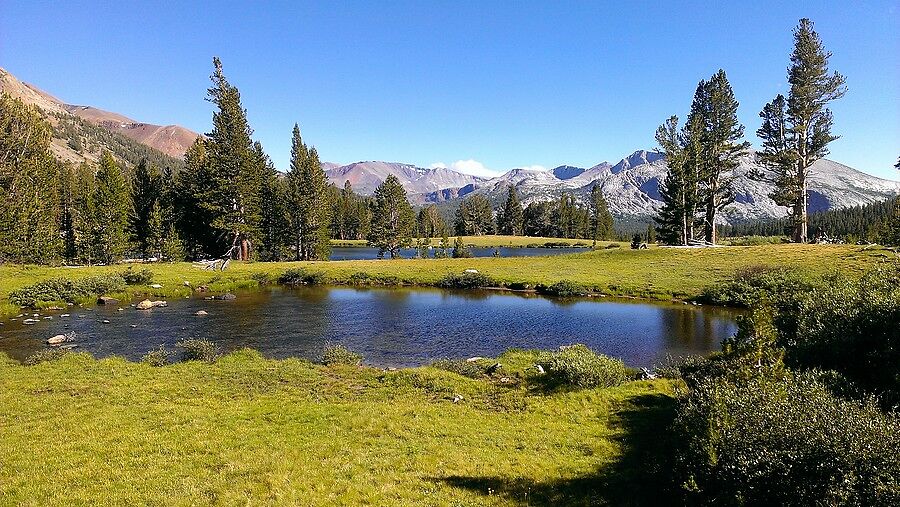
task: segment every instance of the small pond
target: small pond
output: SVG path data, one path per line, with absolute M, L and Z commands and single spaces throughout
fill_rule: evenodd
M 291 357 L 318 358 L 326 342 L 340 343 L 363 354 L 368 364 L 383 366 L 412 366 L 447 357 L 495 356 L 509 348 L 555 349 L 561 345 L 584 343 L 599 352 L 621 358 L 631 366 L 649 366 L 669 355 L 678 356 L 705 354 L 718 349 L 722 339 L 735 333 L 736 310 L 671 303 L 652 303 L 608 298 L 550 299 L 529 294 L 488 291 L 446 291 L 435 289 L 366 289 L 339 287 L 312 287 L 240 292 L 234 301 L 206 300 L 200 297 L 170 300 L 167 307 L 142 311 L 126 305 L 120 312 L 115 306 L 70 307 L 66 318 L 60 312 L 42 313 L 37 324 L 26 326 L 19 320 L 5 320 L 0 329 L 0 350 L 19 361 L 43 347 L 49 336 L 75 331 L 77 348 L 100 357 L 118 354 L 134 361 L 161 344 L 173 350 L 177 341 L 190 338 L 212 339 L 225 352 L 244 347 L 256 349 L 269 358 Z M 194 316 L 199 309 L 208 312 L 208 316 Z
M 556 247 L 552 248 L 538 247 L 467 247 L 473 257 L 490 257 L 494 256 L 505 257 L 519 257 L 546 256 L 588 252 L 591 248 L 577 247 Z M 333 261 L 348 260 L 369 260 L 378 258 L 378 249 L 373 247 L 333 247 L 329 259 Z M 413 258 L 416 254 L 416 250 L 412 248 L 405 248 L 400 250 L 400 256 L 404 258 Z M 429 257 L 433 257 L 438 249 L 433 247 L 429 252 Z

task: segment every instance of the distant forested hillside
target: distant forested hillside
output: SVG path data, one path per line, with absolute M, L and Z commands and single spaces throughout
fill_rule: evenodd
M 871 204 L 816 213 L 809 215 L 809 226 L 812 239 L 824 235 L 850 242 L 865 241 L 885 243 L 886 225 L 900 202 L 900 196 L 891 199 Z M 793 226 L 789 218 L 771 220 L 761 220 L 723 227 L 723 234 L 728 237 L 745 236 L 774 236 L 787 235 Z

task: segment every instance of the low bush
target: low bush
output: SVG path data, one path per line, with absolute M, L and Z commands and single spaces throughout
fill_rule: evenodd
M 374 280 L 368 273 L 362 272 L 355 272 L 348 277 L 347 282 L 350 285 L 363 286 L 368 285 L 372 285 Z
M 74 302 L 82 298 L 123 291 L 126 284 L 124 279 L 118 275 L 97 275 L 74 280 L 63 278 L 55 278 L 43 281 L 12 291 L 9 295 L 9 300 L 18 306 L 34 307 L 41 302 L 63 301 Z
M 796 300 L 798 296 L 808 292 L 814 288 L 814 283 L 795 270 L 784 268 L 775 268 L 767 266 L 752 266 L 738 270 L 728 281 L 704 289 L 701 299 L 704 303 L 726 306 L 749 308 L 762 300 Z
M 171 354 L 164 346 L 160 345 L 160 348 L 149 351 L 142 357 L 141 362 L 142 362 L 151 366 L 158 367 L 168 365 Z
M 282 285 L 294 286 L 301 285 L 319 285 L 325 283 L 325 274 L 322 272 L 311 272 L 301 268 L 291 268 L 284 272 L 278 279 L 278 283 Z
M 562 280 L 549 286 L 542 284 L 537 285 L 536 289 L 538 293 L 545 295 L 560 297 L 572 297 L 585 296 L 589 292 L 587 288 L 575 282 L 567 280 Z
M 709 376 L 700 378 L 679 405 L 674 432 L 680 444 L 675 452 L 675 476 L 688 504 L 780 505 L 900 505 L 900 461 L 896 458 L 900 443 L 900 421 L 895 414 L 881 412 L 873 401 L 854 401 L 838 398 L 816 372 L 793 374 L 788 371 L 781 375 L 758 374 L 738 381 L 725 377 Z
M 55 361 L 60 359 L 69 353 L 69 349 L 53 348 L 43 349 L 32 354 L 25 359 L 23 364 L 27 366 L 33 366 L 40 363 L 46 362 Z
M 608 250 L 611 249 L 616 249 L 621 248 L 621 245 L 618 243 L 612 243 L 607 245 L 603 248 Z
M 525 282 L 514 282 L 507 284 L 507 288 L 514 290 L 529 290 L 533 288 L 533 285 Z
M 266 286 L 271 284 L 273 280 L 271 274 L 266 272 L 258 272 L 251 275 L 251 279 L 255 281 L 259 286 Z
M 361 354 L 352 351 L 340 344 L 326 344 L 323 352 L 322 363 L 329 366 L 339 364 L 358 366 L 362 364 L 363 358 Z
M 579 344 L 562 348 L 559 352 L 545 352 L 538 356 L 536 363 L 544 369 L 547 380 L 554 384 L 583 388 L 608 387 L 619 385 L 629 380 L 631 375 L 625 365 L 621 360 L 608 357 L 594 352 L 585 345 Z
M 485 274 L 474 272 L 465 272 L 460 274 L 452 273 L 448 274 L 438 282 L 438 286 L 442 288 L 459 289 L 474 289 L 484 287 L 496 286 L 497 282 Z
M 451 372 L 470 378 L 478 378 L 485 374 L 485 368 L 476 361 L 469 361 L 461 359 L 440 359 L 432 363 L 432 367 Z
M 154 274 L 149 268 L 143 268 L 139 270 L 135 270 L 133 266 L 130 266 L 119 274 L 127 285 L 146 285 L 152 282 Z
M 214 363 L 219 356 L 217 346 L 211 341 L 203 339 L 190 339 L 179 342 L 177 346 L 182 349 L 182 353 L 184 361 L 203 361 L 209 363 Z

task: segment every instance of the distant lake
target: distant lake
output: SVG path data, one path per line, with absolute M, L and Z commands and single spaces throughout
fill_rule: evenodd
M 498 253 L 500 257 L 519 257 L 556 255 L 587 252 L 590 248 L 576 247 L 542 248 L 526 247 L 467 247 L 474 257 L 490 257 Z M 373 247 L 333 247 L 331 253 L 330 260 L 369 260 L 378 258 L 378 249 Z M 400 251 L 401 258 L 413 258 L 416 254 L 416 250 L 412 248 L 405 248 Z M 428 253 L 429 257 L 433 257 L 438 248 L 434 248 Z M 448 249 L 448 254 L 452 252 L 452 249 Z
M 69 318 L 52 313 L 53 318 L 28 327 L 18 321 L 6 320 L 0 328 L 0 349 L 19 361 L 45 346 L 45 340 L 50 336 L 75 330 L 78 348 L 99 357 L 118 355 L 137 361 L 146 352 L 163 344 L 171 350 L 180 339 L 201 338 L 215 341 L 223 352 L 248 347 L 274 358 L 297 357 L 318 359 L 326 342 L 340 343 L 363 354 L 368 364 L 383 366 L 418 366 L 439 358 L 467 358 L 473 356 L 495 356 L 509 348 L 555 349 L 563 344 L 584 343 L 600 353 L 621 358 L 631 366 L 649 366 L 669 355 L 678 356 L 705 354 L 719 349 L 722 339 L 735 333 L 736 310 L 671 303 L 653 303 L 601 298 L 562 300 L 529 295 L 489 291 L 465 292 L 415 288 L 366 289 L 337 287 L 303 287 L 238 293 L 235 301 L 211 301 L 200 298 L 170 300 L 168 307 L 142 311 L 126 306 L 122 312 L 111 306 L 68 309 Z M 202 318 L 193 314 L 202 309 L 210 314 Z

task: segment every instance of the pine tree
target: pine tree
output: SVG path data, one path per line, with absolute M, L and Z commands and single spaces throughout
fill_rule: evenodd
M 474 235 L 476 236 L 489 234 L 493 234 L 495 229 L 494 224 L 493 211 L 489 200 L 484 196 L 479 193 L 465 199 L 460 205 L 455 216 L 454 227 L 457 235 Z
M 95 240 L 97 227 L 97 212 L 94 200 L 96 182 L 93 168 L 86 163 L 82 163 L 76 169 L 73 176 L 73 229 L 75 253 L 75 259 L 89 265 L 99 261 L 100 255 Z
M 58 182 L 61 167 L 50 152 L 51 129 L 37 109 L 0 92 L 0 204 L 0 262 L 5 261 L 45 263 L 57 259 L 61 249 Z
M 149 223 L 154 206 L 159 207 L 159 201 L 161 194 L 161 175 L 158 169 L 150 163 L 147 159 L 143 159 L 135 169 L 131 184 L 131 194 L 132 208 L 129 215 L 129 228 L 133 241 L 142 257 L 146 258 L 150 252 L 150 238 Z
M 254 240 L 258 238 L 261 215 L 259 196 L 260 183 L 264 170 L 253 152 L 252 131 L 247 121 L 246 112 L 242 107 L 238 89 L 230 84 L 224 76 L 220 59 L 213 58 L 214 70 L 212 77 L 213 86 L 208 90 L 208 100 L 217 106 L 217 110 L 213 115 L 213 130 L 207 135 L 206 146 L 209 167 L 208 174 L 210 184 L 200 199 L 200 205 L 213 214 L 211 225 L 224 241 L 222 247 L 229 247 L 230 255 L 241 260 L 249 260 Z
M 828 61 L 832 54 L 827 51 L 809 19 L 803 18 L 794 30 L 794 47 L 788 72 L 790 91 L 787 99 L 780 95 L 764 107 L 760 115 L 763 121 L 757 135 L 762 140 L 763 150 L 758 153 L 758 158 L 773 174 L 769 175 L 756 174 L 760 178 L 770 179 L 777 187 L 771 196 L 777 204 L 790 207 L 793 224 L 792 240 L 796 242 L 805 242 L 808 238 L 808 181 L 811 164 L 828 154 L 828 144 L 839 138 L 831 133 L 833 118 L 831 111 L 826 107 L 829 102 L 840 98 L 846 93 L 845 78 L 837 72 L 829 74 Z
M 432 204 L 424 207 L 420 211 L 417 218 L 418 229 L 421 236 L 428 239 L 436 237 L 441 234 L 444 234 L 446 226 L 436 206 Z
M 393 259 L 397 257 L 401 248 L 411 245 L 411 238 L 415 224 L 415 214 L 407 199 L 405 190 L 395 176 L 390 175 L 376 188 L 372 205 L 372 221 L 368 239 L 369 245 L 379 248 L 379 257 L 383 257 L 386 252 Z
M 550 203 L 546 202 L 533 202 L 527 205 L 523 213 L 523 228 L 525 236 L 542 237 L 548 237 L 553 235 L 553 228 Z
M 327 196 L 328 184 L 317 155 L 315 148 L 309 149 L 302 141 L 299 126 L 295 123 L 292 134 L 292 151 L 290 167 L 287 177 L 288 183 L 287 199 L 289 224 L 294 237 L 295 256 L 296 260 L 316 260 L 327 259 L 330 253 L 330 233 L 331 205 Z
M 734 200 L 733 181 L 733 171 L 739 164 L 740 158 L 746 155 L 750 143 L 742 141 L 744 130 L 737 117 L 738 103 L 724 71 L 720 69 L 710 80 L 699 84 L 690 115 L 700 115 L 703 127 L 700 137 L 702 145 L 701 153 L 704 160 L 700 165 L 701 194 L 705 209 L 704 218 L 705 241 L 716 244 L 716 218 L 719 211 Z M 693 120 L 689 117 L 689 123 Z
M 608 209 L 607 203 L 599 185 L 595 184 L 591 188 L 590 201 L 591 223 L 591 238 L 595 244 L 599 240 L 611 239 L 614 233 L 613 228 L 613 218 Z
M 647 229 L 646 235 L 647 243 L 649 244 L 656 243 L 656 230 L 653 224 L 648 224 Z
M 694 224 L 699 197 L 697 162 L 699 147 L 699 118 L 695 116 L 692 123 L 679 130 L 678 116 L 672 116 L 658 128 L 655 137 L 666 160 L 667 172 L 664 180 L 660 183 L 659 190 L 663 204 L 655 220 L 659 227 L 662 240 L 669 244 L 686 245 L 694 239 Z
M 108 264 L 120 261 L 128 247 L 128 238 L 126 230 L 129 210 L 131 206 L 129 193 L 122 170 L 109 152 L 104 152 L 101 156 L 95 179 L 95 186 L 93 198 L 95 217 L 93 241 L 100 260 Z
M 174 181 L 175 190 L 173 200 L 175 226 L 184 243 L 183 247 L 187 256 L 192 259 L 215 257 L 222 254 L 222 239 L 217 230 L 211 226 L 215 216 L 215 210 L 203 205 L 203 197 L 212 193 L 213 179 L 210 174 L 212 170 L 208 155 L 208 141 L 199 137 L 188 149 L 185 155 L 184 169 L 175 176 Z
M 289 236 L 285 233 L 289 228 L 288 218 L 286 208 L 286 184 L 278 177 L 278 173 L 268 156 L 264 153 L 261 145 L 257 141 L 254 145 L 254 155 L 260 159 L 258 163 L 265 168 L 261 183 L 260 193 L 261 213 L 260 229 L 262 234 L 260 247 L 258 249 L 260 259 L 266 261 L 277 261 L 283 259 L 288 243 Z
M 497 218 L 499 233 L 504 235 L 521 236 L 523 233 L 523 209 L 518 197 L 515 187 L 511 185 L 508 188 L 508 194 L 507 199 L 502 209 Z

